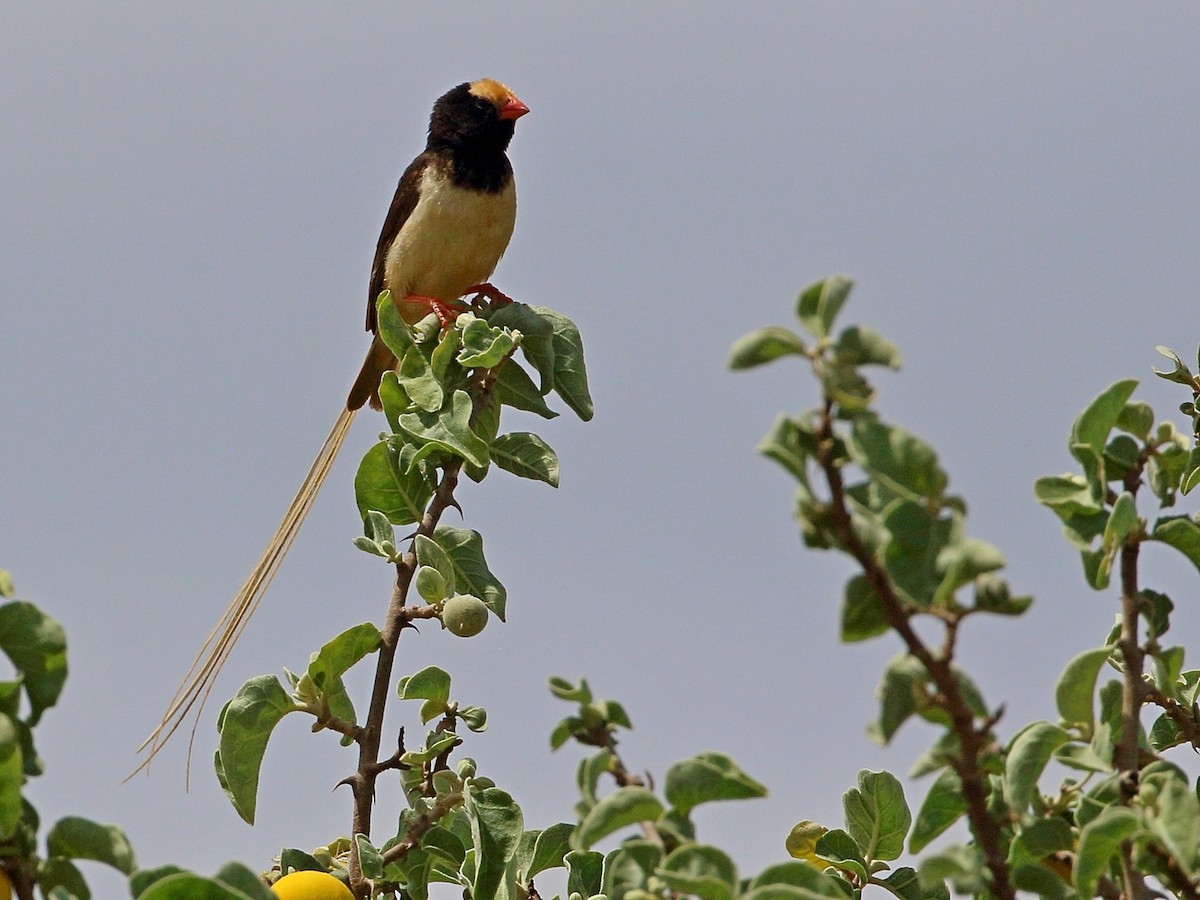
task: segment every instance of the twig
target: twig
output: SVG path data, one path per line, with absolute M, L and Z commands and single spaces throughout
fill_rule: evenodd
M 408 549 L 396 564 L 396 577 L 381 634 L 371 698 L 364 726 L 358 736 L 359 754 L 357 771 L 344 781 L 351 786 L 354 799 L 353 834 L 370 835 L 376 780 L 381 772 L 394 767 L 379 759 L 382 728 L 388 700 L 391 695 L 391 680 L 399 638 L 414 618 L 434 618 L 438 611 L 432 606 L 407 607 L 407 595 L 418 565 L 415 549 L 415 537 L 420 536 L 431 538 L 444 512 L 449 508 L 461 509 L 453 496 L 464 461 L 454 460 L 444 465 L 438 485 L 414 534 Z M 500 370 L 516 350 L 515 346 L 495 367 L 473 372 L 472 412 L 471 425 L 492 400 L 491 393 Z M 360 897 L 365 897 L 371 888 L 363 877 L 355 843 L 352 849 L 350 864 L 351 889 Z M 415 843 L 430 826 L 432 821 L 417 833 L 408 835 Z
M 943 705 L 951 720 L 951 727 L 959 742 L 961 756 L 950 763 L 960 778 L 970 826 L 989 868 L 991 892 L 1000 900 L 1015 900 L 1016 892 L 1012 884 L 1001 835 L 1001 826 L 987 810 L 988 793 L 980 760 L 990 741 L 990 720 L 977 729 L 974 715 L 963 696 L 951 665 L 953 646 L 950 641 L 940 657 L 935 656 L 912 627 L 909 609 L 894 590 L 889 577 L 855 532 L 847 503 L 839 462 L 833 451 L 835 440 L 832 398 L 827 398 L 819 420 L 817 461 L 824 475 L 830 491 L 829 511 L 842 545 L 859 565 L 876 595 L 881 600 L 889 626 L 900 636 L 910 654 L 922 664 L 940 693 Z
M 1170 887 L 1186 900 L 1200 900 L 1200 894 L 1197 890 L 1196 882 L 1183 871 L 1176 859 L 1168 852 L 1153 842 L 1148 845 L 1151 853 L 1155 855 L 1165 868 Z
M 1177 726 L 1184 737 L 1194 748 L 1200 749 L 1200 726 L 1191 712 L 1177 701 L 1166 696 L 1156 689 L 1147 689 L 1144 693 L 1144 700 L 1161 707 Z
M 403 858 L 409 852 L 419 845 L 421 837 L 438 821 L 453 809 L 462 804 L 464 799 L 463 794 L 458 792 L 442 795 L 428 811 L 415 819 L 407 830 L 403 839 L 382 853 L 382 858 L 385 865 Z

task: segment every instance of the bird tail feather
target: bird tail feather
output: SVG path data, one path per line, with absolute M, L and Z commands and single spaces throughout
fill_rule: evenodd
M 337 456 L 355 416 L 355 410 L 345 408 L 340 414 L 291 503 L 280 525 L 247 579 L 206 639 L 171 700 L 158 725 L 140 746 L 138 752 L 146 752 L 146 757 L 129 778 L 148 768 L 152 760 L 188 717 L 197 703 L 188 749 L 188 768 L 197 723 L 218 675 L 251 617 L 257 608 L 296 536 Z

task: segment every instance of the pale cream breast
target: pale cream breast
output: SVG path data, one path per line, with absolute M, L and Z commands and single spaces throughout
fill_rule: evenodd
M 512 179 L 499 193 L 489 193 L 456 186 L 435 166 L 429 166 L 422 176 L 418 203 L 402 227 L 387 255 L 385 265 L 385 285 L 397 299 L 413 294 L 449 301 L 457 299 L 471 286 L 487 281 L 505 251 L 514 230 L 516 207 L 515 185 Z

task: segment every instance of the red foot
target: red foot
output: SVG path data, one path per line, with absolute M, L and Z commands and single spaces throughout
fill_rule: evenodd
M 464 291 L 464 295 L 474 294 L 477 298 L 481 296 L 485 297 L 491 301 L 494 307 L 508 305 L 514 302 L 511 298 L 500 291 L 491 284 L 487 282 L 475 285 L 468 288 Z
M 443 328 L 451 327 L 460 313 L 469 311 L 468 307 L 462 303 L 444 301 L 440 299 L 414 294 L 408 294 L 401 302 L 402 304 L 423 305 L 428 305 L 437 317 Z

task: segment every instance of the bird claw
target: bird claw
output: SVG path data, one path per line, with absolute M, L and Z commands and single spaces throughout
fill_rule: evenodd
M 464 295 L 474 295 L 476 299 L 483 297 L 489 300 L 493 308 L 509 305 L 513 303 L 513 299 L 500 291 L 490 283 L 485 282 L 480 284 L 474 285 L 468 288 L 464 291 Z

